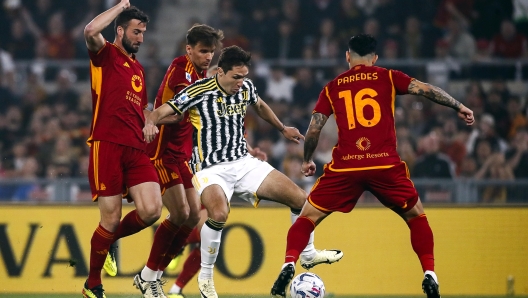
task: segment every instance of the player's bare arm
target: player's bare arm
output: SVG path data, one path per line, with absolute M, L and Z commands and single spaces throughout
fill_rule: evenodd
M 144 139 L 147 143 L 149 143 L 154 140 L 155 136 L 159 133 L 159 131 L 156 125 L 160 123 L 162 119 L 166 117 L 175 113 L 173 109 L 167 104 L 163 104 L 163 105 L 159 107 L 148 115 L 145 119 L 145 125 L 143 129 Z
M 474 122 L 473 111 L 464 106 L 464 105 L 455 99 L 444 90 L 436 86 L 419 81 L 415 79 L 410 82 L 408 89 L 408 93 L 416 95 L 421 95 L 429 99 L 434 102 L 445 106 L 450 107 L 457 111 L 459 118 L 465 121 L 467 125 L 472 125 Z
M 172 124 L 180 122 L 184 118 L 183 115 L 177 114 L 173 114 L 175 115 L 170 115 L 165 117 L 160 120 L 157 124 L 165 125 L 168 124 Z M 145 109 L 144 112 L 145 119 L 149 118 L 148 117 L 152 112 L 149 110 Z
M 321 132 L 328 118 L 326 115 L 319 113 L 313 113 L 305 138 L 304 147 L 303 163 L 301 168 L 301 172 L 306 176 L 311 176 L 315 174 L 316 167 L 313 161 L 313 155 L 318 143 Z
M 91 22 L 87 24 L 84 30 L 84 35 L 87 47 L 91 51 L 96 52 L 100 50 L 105 44 L 105 40 L 101 33 L 122 11 L 131 6 L 129 0 L 121 0 L 118 4 L 106 11 L 100 14 L 94 18 Z
M 259 117 L 266 121 L 276 128 L 282 133 L 284 137 L 298 144 L 300 139 L 304 140 L 304 136 L 300 133 L 298 129 L 294 127 L 285 126 L 278 118 L 268 105 L 259 97 L 257 102 L 254 106 L 255 110 Z

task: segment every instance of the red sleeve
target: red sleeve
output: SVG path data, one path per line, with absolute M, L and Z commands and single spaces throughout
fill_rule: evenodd
M 98 67 L 103 66 L 106 62 L 107 61 L 111 61 L 113 57 L 114 52 L 112 50 L 112 45 L 107 41 L 106 41 L 103 47 L 97 52 L 95 52 L 88 50 L 89 56 L 94 66 Z
M 184 69 L 180 67 L 176 66 L 168 79 L 168 86 L 176 95 L 180 91 L 186 87 L 192 83 L 190 81 L 186 79 L 186 73 Z
M 323 114 L 327 116 L 330 116 L 333 112 L 330 96 L 329 85 L 328 85 L 323 88 L 323 89 L 320 94 L 318 100 L 314 109 L 313 113 L 319 113 Z
M 397 94 L 400 95 L 404 94 L 408 94 L 408 88 L 410 83 L 413 79 L 406 74 L 400 71 L 396 70 L 389 70 L 392 74 L 392 81 L 395 88 Z

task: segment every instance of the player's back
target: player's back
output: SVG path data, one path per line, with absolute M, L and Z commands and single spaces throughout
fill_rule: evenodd
M 334 112 L 338 129 L 338 143 L 333 152 L 333 159 L 329 169 L 338 170 L 362 170 L 391 167 L 401 161 L 396 151 L 396 141 L 394 117 L 395 99 L 396 94 L 406 94 L 411 78 L 401 72 L 374 66 L 357 65 L 337 77 L 327 85 L 321 94 L 314 112 L 321 112 L 328 115 Z M 325 113 L 324 95 L 328 98 L 330 113 Z

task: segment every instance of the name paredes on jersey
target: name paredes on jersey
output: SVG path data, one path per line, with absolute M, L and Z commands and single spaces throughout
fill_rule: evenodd
M 349 154 L 342 156 L 341 159 L 345 161 L 350 160 L 360 160 L 365 158 L 370 159 L 372 159 L 384 157 L 388 157 L 390 155 L 386 152 L 381 152 L 383 153 L 375 153 L 357 154 L 353 155 Z
M 370 81 L 373 80 L 377 80 L 378 78 L 378 74 L 379 73 L 376 72 L 372 73 L 357 73 L 349 76 L 345 76 L 343 77 L 338 79 L 337 82 L 338 85 L 345 84 L 357 81 L 366 80 Z
M 226 104 L 222 97 L 218 97 L 216 101 L 219 105 L 219 107 L 217 111 L 216 110 L 217 116 L 222 117 L 231 116 L 239 114 L 243 116 L 245 116 L 247 109 L 247 105 L 245 102 L 234 104 Z

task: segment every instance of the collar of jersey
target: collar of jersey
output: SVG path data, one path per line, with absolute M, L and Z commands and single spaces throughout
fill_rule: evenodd
M 122 53 L 127 57 L 133 62 L 135 63 L 136 62 L 135 55 L 136 54 L 132 54 L 130 57 L 127 52 L 126 52 L 114 43 L 110 43 L 114 46 Z
M 214 77 L 215 83 L 220 91 L 226 95 L 228 96 L 232 96 L 226 92 L 220 85 L 218 81 L 218 77 L 216 74 Z

